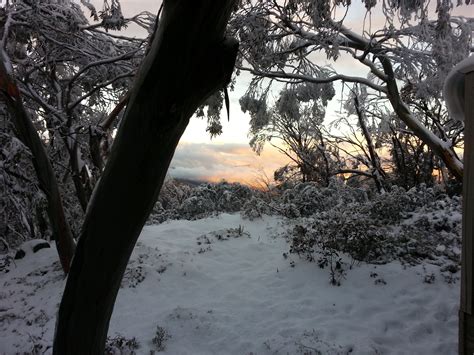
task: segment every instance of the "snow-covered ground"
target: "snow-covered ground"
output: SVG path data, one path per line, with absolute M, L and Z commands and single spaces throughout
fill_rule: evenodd
M 280 234 L 290 222 L 278 217 L 267 217 L 253 221 L 242 220 L 239 214 L 224 214 L 219 216 L 195 221 L 172 221 L 156 226 L 145 227 L 133 254 L 118 296 L 108 335 L 118 344 L 121 338 L 129 339 L 135 338 L 139 345 L 136 354 L 148 354 L 160 351 L 164 354 L 334 354 L 455 354 L 457 349 L 457 318 L 459 283 L 449 284 L 443 280 L 436 265 L 405 267 L 396 261 L 385 265 L 355 265 L 346 275 L 340 286 L 330 286 L 328 270 L 293 256 L 285 257 L 289 247 Z M 54 330 L 55 314 L 64 284 L 55 249 L 51 248 L 32 253 L 10 265 L 9 272 L 0 274 L 0 354 L 43 353 L 51 343 Z

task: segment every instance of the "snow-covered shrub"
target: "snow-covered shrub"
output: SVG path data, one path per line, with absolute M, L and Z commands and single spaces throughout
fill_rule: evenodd
M 361 206 L 362 213 L 366 215 L 366 218 L 373 220 L 382 222 L 386 224 L 400 221 L 402 218 L 406 217 L 408 213 L 413 211 L 416 205 L 404 189 L 400 187 L 394 186 L 388 193 L 374 195 L 374 198 L 367 203 Z
M 297 218 L 301 216 L 300 209 L 299 209 L 297 204 L 293 203 L 287 203 L 280 206 L 280 211 L 282 214 L 284 216 L 288 218 Z
M 242 217 L 251 220 L 255 219 L 260 218 L 265 214 L 270 214 L 270 208 L 268 204 L 260 198 L 256 197 L 257 196 L 252 196 L 243 206 L 241 212 Z
M 290 252 L 305 256 L 309 260 L 313 262 L 315 258 L 314 253 L 321 250 L 325 251 L 330 250 L 337 252 L 344 252 L 351 256 L 354 260 L 372 262 L 382 262 L 384 257 L 383 242 L 386 235 L 383 228 L 374 224 L 364 216 L 358 212 L 353 204 L 346 209 L 334 209 L 327 212 L 323 212 L 313 216 L 314 222 L 306 225 L 306 227 L 298 226 L 297 231 L 292 238 Z
M 432 263 L 441 264 L 449 263 L 459 268 L 461 248 L 462 218 L 462 206 L 461 199 L 457 197 L 451 198 L 445 197 L 417 209 L 412 216 L 401 223 L 397 236 L 401 242 L 398 245 L 398 257 L 411 264 L 416 264 L 423 260 L 430 259 Z
M 217 210 L 221 212 L 228 212 L 228 213 L 240 211 L 247 200 L 251 198 L 254 192 L 248 187 L 237 183 L 220 182 L 220 183 L 211 186 L 215 190 L 216 206 Z
M 402 263 L 417 264 L 425 262 L 448 266 L 451 274 L 457 271 L 460 259 L 461 241 L 461 199 L 457 197 L 450 198 L 437 189 L 421 186 L 407 192 L 401 188 L 395 188 L 384 194 L 376 195 L 370 200 L 345 204 L 337 204 L 325 211 L 313 213 L 310 217 L 297 219 L 295 227 L 288 232 L 286 236 L 290 243 L 290 252 L 303 257 L 307 260 L 316 262 L 321 266 L 330 266 L 332 281 L 336 271 L 345 269 L 336 267 L 334 260 L 339 260 L 340 253 L 344 253 L 354 260 L 372 263 L 384 263 L 399 259 Z
M 284 190 L 281 196 L 281 201 L 280 210 L 285 212 L 285 215 L 289 217 L 308 216 L 318 212 L 326 211 L 339 205 L 355 202 L 361 202 L 367 200 L 367 195 L 364 190 L 357 188 L 353 188 L 342 185 L 333 180 L 328 187 L 322 187 L 312 182 L 296 184 L 294 187 Z
M 447 198 L 447 196 L 438 188 L 427 187 L 425 184 L 422 184 L 407 191 L 401 187 L 393 186 L 389 192 L 375 195 L 368 203 L 363 206 L 363 211 L 368 214 L 370 218 L 385 223 L 395 223 L 410 216 L 416 209 L 425 207 L 439 200 Z
M 189 197 L 192 189 L 191 187 L 185 184 L 179 182 L 173 179 L 167 179 L 164 183 L 161 189 L 158 199 L 157 205 L 164 210 L 178 209 L 185 199 Z
M 147 221 L 147 224 L 159 224 L 169 219 L 170 219 L 167 212 L 163 207 L 160 201 L 157 201 L 154 206 Z
M 408 196 L 414 205 L 418 207 L 424 206 L 431 203 L 440 197 L 445 197 L 443 192 L 438 185 L 434 185 L 433 187 L 429 187 L 425 184 L 421 184 L 414 187 L 407 191 Z
M 173 180 L 168 180 L 163 187 L 157 202 L 149 218 L 148 223 L 159 223 L 171 219 L 195 219 L 204 218 L 216 213 L 233 213 L 242 210 L 244 206 L 257 192 L 246 186 L 236 183 L 221 182 L 216 184 L 208 183 L 200 185 L 196 187 L 191 187 Z
M 319 188 L 315 183 L 299 183 L 291 189 L 285 190 L 282 195 L 283 209 L 286 205 L 290 205 L 289 209 L 292 210 L 297 209 L 300 215 L 307 216 L 324 209 L 327 201 L 322 192 L 323 189 Z
M 186 219 L 192 219 L 201 218 L 209 216 L 212 212 L 216 210 L 215 205 L 212 200 L 208 197 L 200 195 L 202 196 L 192 196 L 185 200 L 182 204 L 179 209 L 180 215 L 181 216 Z

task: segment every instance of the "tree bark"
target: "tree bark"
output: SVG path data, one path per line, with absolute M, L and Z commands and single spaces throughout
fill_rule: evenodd
M 68 128 L 70 136 L 64 137 L 64 143 L 68 152 L 69 156 L 69 164 L 71 171 L 71 176 L 79 203 L 84 213 L 86 212 L 87 206 L 90 198 L 91 190 L 86 188 L 87 182 L 84 183 L 81 174 L 81 169 L 78 158 L 79 150 L 77 138 L 77 134 Z M 90 179 L 87 176 L 87 181 Z M 73 142 L 69 142 L 70 139 Z
M 230 0 L 169 0 L 164 3 L 162 16 L 150 50 L 139 71 L 121 124 L 109 158 L 102 176 L 91 199 L 59 310 L 53 350 L 54 354 L 103 354 L 110 319 L 122 277 L 137 239 L 160 190 L 177 144 L 193 113 L 213 92 L 226 86 L 230 80 L 237 53 L 238 42 L 224 38 L 224 32 L 234 1 Z
M 5 63 L 6 59 L 2 53 L 0 56 L 0 91 L 5 99 L 8 110 L 10 111 L 18 138 L 29 148 L 33 156 L 32 162 L 39 182 L 39 186 L 46 196 L 48 207 L 48 215 L 62 268 L 67 275 L 75 249 L 75 243 L 69 225 L 66 220 L 58 185 L 54 172 L 42 142 L 27 112 L 22 103 L 18 88 L 6 67 Z

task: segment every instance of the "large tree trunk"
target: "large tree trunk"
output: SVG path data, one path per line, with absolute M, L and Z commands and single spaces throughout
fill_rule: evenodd
M 474 93 L 474 70 L 465 75 L 464 101 L 465 109 L 465 133 L 464 162 L 466 169 L 463 184 L 463 226 L 462 247 L 461 270 L 461 298 L 459 316 L 459 355 L 470 355 L 474 354 L 474 263 L 473 259 L 474 251 L 474 104 L 472 100 Z
M 2 52 L 0 55 L 0 91 L 5 99 L 6 104 L 12 118 L 18 138 L 30 149 L 33 157 L 32 161 L 38 180 L 41 190 L 45 193 L 48 207 L 48 215 L 53 235 L 57 248 L 61 264 L 65 273 L 68 273 L 75 247 L 75 243 L 69 225 L 66 220 L 58 185 L 54 172 L 42 142 L 27 112 L 22 103 L 18 88 L 11 75 L 11 65 L 8 71 L 6 65 L 7 59 Z
M 133 248 L 149 213 L 154 205 L 179 139 L 184 131 L 192 114 L 213 92 L 226 86 L 230 80 L 237 52 L 237 41 L 224 40 L 224 32 L 234 0 L 170 0 L 165 2 L 162 16 L 150 50 L 137 76 L 126 111 L 104 172 L 91 199 L 58 314 L 54 344 L 54 354 L 103 354 L 110 319 L 121 280 Z

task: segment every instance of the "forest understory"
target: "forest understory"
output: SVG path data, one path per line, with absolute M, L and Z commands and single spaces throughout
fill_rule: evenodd
M 407 191 L 396 189 L 384 196 L 367 194 L 365 190 L 336 184 L 322 190 L 311 183 L 297 185 L 278 196 L 254 191 L 240 184 L 207 184 L 192 188 L 168 180 L 157 205 L 135 248 L 121 285 L 111 322 L 106 350 L 108 354 L 456 354 L 458 313 L 461 212 L 461 199 L 435 189 L 423 187 Z M 50 354 L 56 314 L 65 280 L 53 248 L 32 250 L 42 240 L 32 240 L 1 256 L 0 354 Z M 178 214 L 188 219 L 175 219 Z

